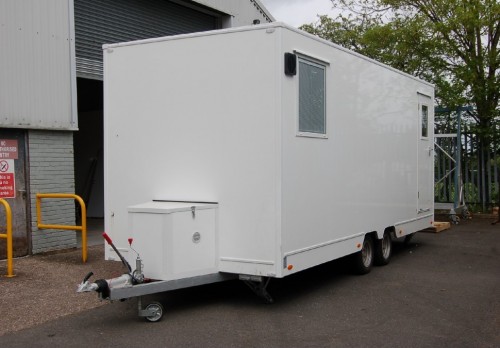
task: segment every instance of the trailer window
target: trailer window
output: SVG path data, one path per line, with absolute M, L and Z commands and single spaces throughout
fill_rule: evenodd
M 326 66 L 301 58 L 299 58 L 299 114 L 298 127 L 299 135 L 312 136 L 322 136 L 326 135 L 326 118 L 325 85 L 325 76 Z
M 426 105 L 421 105 L 421 137 L 423 138 L 427 138 L 428 136 L 428 106 Z

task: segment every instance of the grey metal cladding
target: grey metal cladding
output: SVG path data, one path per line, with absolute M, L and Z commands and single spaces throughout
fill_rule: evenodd
M 218 29 L 218 18 L 208 14 L 178 4 L 167 0 L 101 0 L 97 1 L 81 0 L 74 0 L 76 66 L 77 76 L 98 79 L 102 80 L 102 45 L 106 44 L 172 35 Z

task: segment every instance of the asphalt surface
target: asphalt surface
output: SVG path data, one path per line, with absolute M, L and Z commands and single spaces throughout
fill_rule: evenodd
M 137 316 L 137 300 L 118 302 L 64 317 L 47 323 L 0 337 L 0 347 L 255 347 L 500 347 L 500 225 L 491 226 L 490 220 L 474 220 L 465 222 L 439 234 L 419 233 L 408 246 L 396 245 L 390 265 L 375 268 L 366 276 L 352 276 L 347 259 L 338 260 L 286 278 L 272 281 L 268 289 L 276 301 L 271 305 L 264 304 L 240 281 L 232 281 L 186 289 L 155 296 L 146 300 L 161 300 L 166 312 L 161 322 L 149 323 Z M 96 296 L 90 293 L 81 296 Z

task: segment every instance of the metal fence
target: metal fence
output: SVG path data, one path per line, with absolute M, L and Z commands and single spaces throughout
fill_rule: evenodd
M 492 125 L 492 128 L 488 134 L 481 137 L 477 129 L 475 121 L 470 112 L 464 109 L 452 112 L 445 110 L 436 109 L 435 126 L 435 202 L 438 207 L 440 203 L 459 204 L 466 204 L 471 211 L 482 212 L 490 212 L 492 207 L 498 205 L 499 199 L 498 195 L 499 181 L 500 151 L 500 128 L 498 123 Z

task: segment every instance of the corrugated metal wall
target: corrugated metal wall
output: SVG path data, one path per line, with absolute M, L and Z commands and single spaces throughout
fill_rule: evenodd
M 72 16 L 72 0 L 23 0 L 21 1 L 0 1 L 0 127 L 51 129 L 75 129 L 77 125 L 74 93 L 76 88 L 72 74 L 73 55 Z
M 219 21 L 217 17 L 165 0 L 103 0 L 97 1 L 75 0 L 76 67 L 77 71 L 77 76 L 95 79 L 102 79 L 102 45 L 106 43 L 112 43 L 202 31 L 216 29 Z
M 257 19 L 262 23 L 273 22 L 274 19 L 269 12 L 259 0 L 240 0 L 236 1 L 232 0 L 194 0 L 192 1 L 218 10 L 222 12 L 230 14 L 232 16 L 231 27 L 250 25 L 252 25 L 254 20 Z

